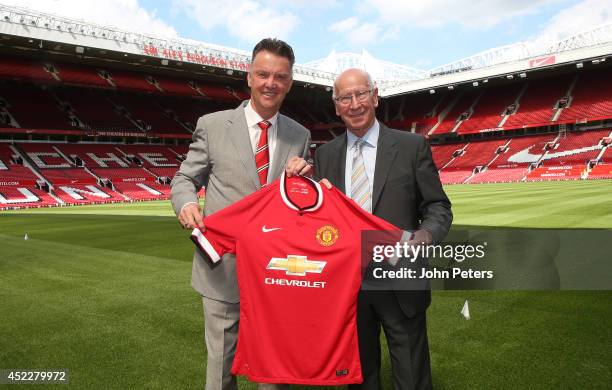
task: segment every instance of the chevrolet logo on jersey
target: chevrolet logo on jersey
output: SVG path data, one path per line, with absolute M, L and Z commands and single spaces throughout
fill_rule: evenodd
M 324 261 L 320 261 L 308 260 L 306 256 L 288 255 L 287 258 L 272 258 L 267 266 L 267 269 L 286 271 L 286 275 L 302 276 L 306 276 L 306 273 L 321 273 L 326 264 Z

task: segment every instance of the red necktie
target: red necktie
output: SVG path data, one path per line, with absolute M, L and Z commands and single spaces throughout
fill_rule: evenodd
M 255 156 L 255 161 L 256 165 L 261 186 L 263 187 L 267 182 L 269 163 L 268 133 L 268 129 L 271 125 L 271 123 L 267 121 L 263 121 L 258 123 L 258 124 L 262 131 L 261 132 L 256 151 Z

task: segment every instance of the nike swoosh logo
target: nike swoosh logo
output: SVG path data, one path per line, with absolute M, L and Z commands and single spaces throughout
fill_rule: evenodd
M 279 230 L 282 228 L 266 228 L 265 224 L 263 227 L 262 225 L 262 232 L 266 233 L 268 232 L 277 231 L 275 230 Z
M 509 157 L 508 161 L 512 162 L 521 163 L 527 163 L 534 162 L 538 161 L 544 152 L 540 152 L 539 154 L 534 154 L 530 153 L 530 149 L 534 146 L 533 145 L 516 153 Z M 552 159 L 560 157 L 564 157 L 576 154 L 597 150 L 603 148 L 599 145 L 590 146 L 559 152 L 550 152 L 545 155 L 542 159 L 543 161 Z

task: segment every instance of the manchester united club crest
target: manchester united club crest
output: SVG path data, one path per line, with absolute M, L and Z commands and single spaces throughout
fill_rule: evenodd
M 317 230 L 316 234 L 316 238 L 320 245 L 327 247 L 333 245 L 337 240 L 339 236 L 338 229 L 333 226 L 329 225 L 325 225 Z

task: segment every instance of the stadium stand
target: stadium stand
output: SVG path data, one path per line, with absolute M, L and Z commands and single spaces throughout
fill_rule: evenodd
M 167 112 L 169 116 L 176 115 L 176 120 L 180 123 L 186 124 L 189 129 L 194 130 L 197 119 L 203 115 L 216 111 L 235 107 L 238 104 L 217 101 L 203 98 L 175 98 L 160 97 L 156 102 L 156 106 Z
M 32 187 L 18 186 L 0 186 L 0 210 L 16 209 L 21 208 L 35 208 L 57 206 L 59 204 L 55 198 L 43 191 Z
M 483 92 L 479 90 L 468 90 L 451 102 L 444 110 L 449 110 L 444 119 L 438 125 L 433 127 L 433 131 L 429 134 L 439 134 L 453 131 L 458 124 L 460 127 L 460 115 L 461 115 L 469 111 L 476 101 L 476 98 Z
M 188 145 L 172 145 L 168 147 L 172 152 L 178 155 L 185 155 L 188 153 L 189 147 Z
M 117 131 L 129 129 L 131 131 L 139 131 L 135 125 L 123 115 L 119 111 L 108 99 L 108 95 L 106 92 L 93 89 L 77 88 L 59 88 L 55 92 L 59 99 L 72 107 L 74 115 L 82 122 L 85 130 L 99 129 L 104 130 L 113 130 Z
M 559 118 L 560 121 L 583 121 L 612 117 L 612 76 L 609 70 L 597 70 L 581 74 L 578 79 L 572 94 L 572 100 L 568 107 L 564 109 Z
M 512 84 L 496 88 L 490 88 L 486 89 L 478 101 L 474 108 L 474 112 L 470 118 L 462 123 L 458 130 L 459 134 L 475 133 L 481 130 L 485 130 L 497 128 L 503 117 L 503 113 L 508 106 L 513 103 L 518 96 L 521 88 L 521 84 Z
M 598 130 L 575 133 L 569 133 L 565 136 L 560 136 L 557 140 L 553 147 L 546 151 L 541 160 L 541 165 L 528 174 L 526 179 L 530 181 L 541 180 L 575 180 L 587 177 L 588 171 L 588 165 L 590 161 L 595 159 L 601 152 L 602 146 L 600 141 L 609 134 L 609 130 Z
M 158 75 L 159 76 L 153 76 L 155 80 L 165 95 L 174 95 L 193 96 L 197 96 L 198 94 L 197 90 L 189 85 L 189 82 L 185 80 L 172 78 Z
M 526 127 L 549 123 L 553 118 L 555 103 L 566 94 L 574 77 L 573 75 L 563 75 L 545 79 L 532 81 L 528 83 L 525 91 L 518 104 L 518 111 L 514 114 L 510 115 L 503 127 L 507 129 Z
M 53 147 L 60 151 L 75 163 L 80 163 L 93 175 L 97 178 L 97 182 L 112 187 L 115 191 L 125 195 L 134 200 L 166 199 L 169 195 L 169 186 L 158 183 L 158 178 L 165 177 L 167 181 L 173 177 L 178 167 L 178 162 L 170 162 L 168 160 L 176 161 L 176 153 L 165 146 L 145 145 L 116 146 L 105 144 L 57 144 Z
M 147 168 L 178 168 L 180 164 L 175 153 L 165 146 L 157 145 L 118 145 L 117 148 L 127 157 L 131 156 L 138 158 L 135 161 L 137 165 L 141 165 Z
M 586 177 L 588 163 L 596 159 L 602 149 L 601 140 L 610 134 L 610 130 L 593 130 L 595 131 L 572 132 L 564 135 L 550 134 L 521 137 L 491 141 L 470 142 L 466 147 L 464 153 L 454 158 L 450 163 L 446 163 L 440 174 L 444 184 L 469 183 L 502 182 L 520 181 L 578 179 Z M 437 164 L 441 160 L 448 159 L 456 149 L 454 145 L 432 146 L 433 154 Z M 606 168 L 596 168 L 595 175 L 600 171 L 606 172 Z
M 70 84 L 82 86 L 95 86 L 107 88 L 113 86 L 99 74 L 100 70 L 94 68 L 62 63 L 62 64 L 53 63 L 52 65 L 57 72 L 56 74 L 63 84 Z
M 103 203 L 122 202 L 130 199 L 109 188 L 103 188 L 94 184 L 85 185 L 81 184 L 61 184 L 54 187 L 54 191 L 57 197 L 62 200 L 66 204 L 78 204 Z
M 498 147 L 506 143 L 508 140 L 497 140 L 491 141 L 474 142 L 470 143 L 463 149 L 463 153 L 454 158 L 440 173 L 443 184 L 452 184 L 463 183 L 474 174 L 476 168 L 480 169 L 485 166 L 495 157 L 494 153 Z
M 223 69 L 224 59 L 213 55 L 204 63 L 180 62 L 176 57 L 162 68 L 154 52 L 125 57 L 120 53 L 91 53 L 85 59 L 72 47 L 49 46 L 27 47 L 7 44 L 0 65 L 0 177 L 0 208 L 55 206 L 69 204 L 165 199 L 169 196 L 169 183 L 188 151 L 188 143 L 199 117 L 210 112 L 234 108 L 250 95 L 244 78 L 248 60 L 243 68 Z M 500 67 L 500 74 L 480 80 L 469 79 L 471 68 L 440 72 L 415 84 L 381 84 L 381 94 L 377 115 L 388 126 L 422 134 L 431 138 L 433 156 L 443 184 L 612 178 L 612 147 L 608 146 L 612 121 L 612 69 L 608 61 L 585 59 L 581 68 L 572 63 L 551 65 L 538 61 L 523 73 L 508 74 Z M 343 133 L 344 127 L 335 114 L 329 84 L 297 80 L 280 110 L 312 130 L 312 144 L 320 145 Z M 308 80 L 319 78 L 313 72 Z
M 55 144 L 55 147 L 76 164 L 80 159 L 83 166 L 91 168 L 124 168 L 135 167 L 135 164 L 122 158 L 124 154 L 113 145 L 105 144 Z
M 39 86 L 27 83 L 0 82 L 0 98 L 6 102 L 6 109 L 17 123 L 15 127 L 39 129 L 71 129 L 76 127 L 76 123 L 71 122 L 68 115 L 60 110 L 59 104 L 50 93 L 44 90 Z
M 6 144 L 0 144 L 0 188 L 8 186 L 26 186 L 31 187 L 36 184 L 38 178 L 31 169 L 15 162 L 14 159 L 18 154 L 10 148 L 10 146 Z
M 113 168 L 92 168 L 91 170 L 98 178 L 111 180 L 115 185 L 119 182 L 140 182 L 155 181 L 156 177 L 148 172 L 141 168 L 121 168 L 117 169 Z
M 506 147 L 502 147 L 496 150 L 497 154 L 493 161 L 489 163 L 485 170 L 474 176 L 469 182 L 474 183 L 497 182 L 508 182 L 521 181 L 526 175 L 531 164 L 537 162 L 541 157 L 544 152 L 544 146 L 555 139 L 556 135 L 546 134 L 548 135 L 520 137 L 511 138 Z
M 428 122 L 432 119 L 432 115 L 436 115 L 435 110 L 439 113 L 441 107 L 443 107 L 450 95 L 448 94 L 428 94 L 424 96 L 407 96 L 404 100 L 403 106 L 403 111 L 400 118 L 410 126 L 415 122 L 419 123 Z
M 122 94 L 117 94 L 109 99 L 116 104 L 116 107 L 124 107 L 129 115 L 140 127 L 149 132 L 173 134 L 182 133 L 188 133 L 188 131 L 177 122 L 164 115 L 163 111 L 158 109 L 152 99 L 143 96 L 136 100 L 132 95 Z
M 122 182 L 113 183 L 116 190 L 132 199 L 143 200 L 153 200 L 168 199 L 170 195 L 170 190 L 169 186 L 163 186 L 153 182 L 136 183 Z
M 602 163 L 593 167 L 589 174 L 588 179 L 612 179 L 612 163 Z M 612 162 L 612 152 L 609 160 Z M 610 153 L 610 150 L 606 151 Z
M 557 165 L 573 164 L 580 164 L 585 165 L 591 160 L 596 158 L 602 149 L 600 142 L 602 138 L 608 136 L 610 130 L 597 130 L 591 131 L 568 133 L 565 137 L 561 136 L 555 145 L 543 158 L 544 162 L 553 159 Z
M 449 184 L 460 184 L 465 182 L 474 172 L 470 170 L 454 170 L 452 171 L 439 171 L 441 183 L 446 185 Z
M 120 89 L 124 89 L 149 92 L 159 92 L 154 83 L 148 82 L 146 78 L 147 76 L 139 73 L 122 71 L 120 70 L 101 70 L 102 77 L 106 76 L 105 78 Z
M 197 89 L 201 92 L 202 95 L 210 98 L 224 100 L 233 100 L 237 101 L 242 99 L 235 94 L 236 93 L 228 88 L 226 88 L 216 86 L 212 86 L 204 84 L 205 83 L 196 82 Z
M 466 144 L 462 143 L 463 144 L 458 144 L 436 145 L 432 146 L 432 152 L 433 158 L 437 168 L 440 170 L 444 168 L 446 164 L 447 164 L 454 158 L 454 154 L 458 154 L 458 152 L 464 148 Z
M 71 162 L 59 151 L 50 143 L 19 143 L 14 146 L 16 147 L 22 156 L 27 158 L 34 164 L 33 167 L 40 169 L 47 169 L 70 168 L 72 167 Z
M 473 168 L 479 166 L 486 166 L 495 156 L 495 151 L 501 146 L 507 143 L 507 140 L 494 140 L 488 141 L 473 142 L 469 143 L 465 149 L 465 152 L 460 156 L 454 159 L 445 169 L 466 168 Z
M 562 180 L 577 180 L 582 178 L 586 170 L 584 165 L 579 166 L 565 165 L 560 166 L 544 166 L 536 168 L 527 175 L 526 180 L 529 181 L 539 181 Z
M 44 67 L 41 63 L 27 59 L 16 58 L 4 56 L 0 62 L 0 78 L 17 79 L 23 79 L 44 82 L 53 82 L 57 81 L 50 72 L 46 71 Z
M 97 178 L 85 170 L 81 168 L 73 168 L 71 169 L 45 169 L 40 171 L 41 175 L 53 185 L 64 184 L 97 184 Z

